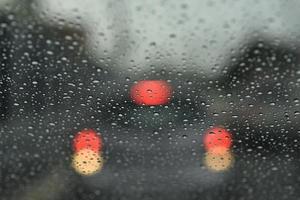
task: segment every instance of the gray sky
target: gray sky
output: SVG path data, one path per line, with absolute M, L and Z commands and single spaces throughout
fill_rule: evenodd
M 297 10 L 299 3 L 295 1 L 267 0 L 262 1 L 244 0 L 203 1 L 195 0 L 186 1 L 150 0 L 141 1 L 137 0 L 126 1 L 92 0 L 87 1 L 77 0 L 46 0 L 39 1 L 42 13 L 53 20 L 64 19 L 71 22 L 80 23 L 88 31 L 88 47 L 98 59 L 104 57 L 104 51 L 119 57 L 117 67 L 126 74 L 131 67 L 135 66 L 142 71 L 147 70 L 150 62 L 157 63 L 168 62 L 174 70 L 180 69 L 184 66 L 191 71 L 201 71 L 212 76 L 219 76 L 219 71 L 213 72 L 212 67 L 217 66 L 224 67 L 224 61 L 229 59 L 231 50 L 242 44 L 246 44 L 255 32 L 274 38 L 279 38 L 284 41 L 295 41 L 299 31 L 299 26 Z

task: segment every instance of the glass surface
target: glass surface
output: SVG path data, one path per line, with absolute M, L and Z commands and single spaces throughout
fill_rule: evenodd
M 91 0 L 87 1 L 71 0 L 22 0 L 1 0 L 0 6 L 0 200 L 120 200 L 167 200 L 183 200 L 254 199 L 295 200 L 300 198 L 300 22 L 299 1 L 260 0 L 246 1 L 230 0 L 212 1 L 133 0 L 129 1 Z

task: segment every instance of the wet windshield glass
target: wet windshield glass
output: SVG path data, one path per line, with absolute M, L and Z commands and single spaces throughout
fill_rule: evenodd
M 1 0 L 0 8 L 0 200 L 69 200 L 126 199 L 130 200 L 169 199 L 175 200 L 224 199 L 285 199 L 289 200 L 298 199 L 300 195 L 300 151 L 299 142 L 300 127 L 299 123 L 300 111 L 300 46 L 299 1 L 248 1 L 226 0 L 184 1 L 140 0 L 126 1 L 93 0 L 85 2 L 73 0 L 17 1 Z

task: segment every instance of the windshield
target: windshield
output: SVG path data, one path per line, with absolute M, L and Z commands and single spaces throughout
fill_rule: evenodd
M 229 0 L 215 1 L 209 0 L 201 1 L 141 0 L 125 1 L 93 0 L 87 1 L 65 0 L 24 1 L 2 0 L 0 6 L 0 192 L 0 200 L 80 200 L 117 199 L 140 200 L 247 199 L 285 199 L 289 200 L 298 199 L 300 195 L 300 151 L 299 142 L 300 127 L 299 123 L 300 105 L 300 27 L 297 1 L 245 1 Z

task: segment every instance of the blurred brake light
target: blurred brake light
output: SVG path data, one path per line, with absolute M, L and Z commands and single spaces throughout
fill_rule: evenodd
M 224 128 L 220 127 L 214 127 L 214 128 L 207 130 L 204 136 L 204 146 L 207 151 L 208 151 L 217 147 L 223 147 L 226 149 L 230 148 L 232 144 L 232 138 L 231 133 Z
M 215 172 L 217 172 L 224 171 L 228 169 L 233 165 L 234 155 L 231 153 L 232 139 L 231 133 L 224 128 L 222 127 L 216 127 L 209 129 L 206 131 L 203 139 L 204 145 L 205 150 L 207 151 L 205 155 L 204 162 L 207 168 Z
M 102 150 L 102 140 L 100 137 L 94 130 L 90 129 L 86 129 L 77 133 L 73 141 L 73 147 L 75 152 L 77 152 L 81 150 L 82 149 L 90 149 L 94 151 L 94 152 L 98 152 Z
M 160 80 L 144 80 L 138 82 L 132 86 L 130 93 L 131 98 L 136 104 L 141 105 L 151 106 L 152 105 L 164 105 L 168 103 L 169 103 L 172 93 L 172 89 L 170 85 L 166 81 Z
M 72 165 L 75 171 L 80 174 L 83 175 L 92 175 L 101 170 L 103 166 L 102 148 L 103 144 L 102 139 L 94 130 L 90 129 L 84 129 L 76 134 L 75 138 L 73 140 L 73 148 L 74 152 L 72 161 Z

